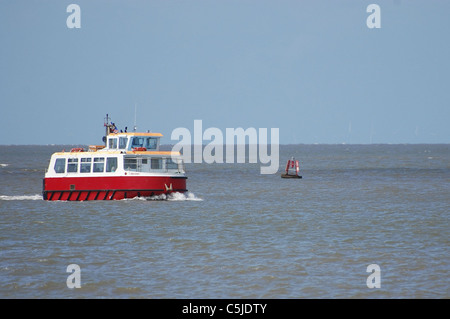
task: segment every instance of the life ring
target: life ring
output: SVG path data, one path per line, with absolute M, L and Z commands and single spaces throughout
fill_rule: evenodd
M 137 148 L 133 148 L 132 151 L 144 151 L 148 150 L 144 147 L 135 147 Z

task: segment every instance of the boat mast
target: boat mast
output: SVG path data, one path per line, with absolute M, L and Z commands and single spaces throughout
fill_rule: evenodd
M 105 144 L 106 147 L 107 140 L 107 136 L 108 136 L 110 132 L 110 127 L 113 126 L 109 123 L 110 119 L 109 115 L 107 114 L 106 113 L 105 123 L 104 121 L 105 131 L 106 129 L 105 135 L 103 139 L 103 140 Z

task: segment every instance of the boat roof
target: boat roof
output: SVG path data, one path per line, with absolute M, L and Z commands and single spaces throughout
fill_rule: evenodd
M 122 133 L 111 133 L 107 135 L 110 136 L 147 136 L 160 137 L 164 136 L 160 133 L 154 133 L 146 132 L 148 133 L 134 132 L 124 132 L 126 133 L 120 132 Z
M 177 151 L 132 151 L 106 150 L 101 150 L 97 151 L 83 151 L 79 152 L 79 151 L 75 152 L 67 151 L 60 152 L 56 152 L 52 155 L 81 156 L 87 156 L 91 155 L 93 156 L 97 156 L 100 154 L 117 154 L 138 155 L 136 154 L 143 155 L 160 155 L 173 156 L 171 155 L 177 156 L 181 155 L 181 153 Z

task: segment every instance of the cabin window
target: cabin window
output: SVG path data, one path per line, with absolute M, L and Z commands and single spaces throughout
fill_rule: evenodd
M 144 138 L 140 137 L 133 137 L 132 139 L 131 148 L 142 147 L 144 147 Z
M 152 138 L 150 137 L 146 139 L 146 146 L 144 146 L 148 149 L 156 149 L 157 147 L 157 140 L 156 138 Z
M 117 168 L 117 157 L 109 157 L 107 158 L 106 167 L 106 172 L 115 172 Z
M 108 147 L 111 149 L 117 149 L 117 138 L 109 138 L 108 141 Z
M 126 149 L 127 143 L 128 138 L 126 137 L 120 137 L 119 140 L 119 149 Z
M 59 158 L 57 160 L 56 158 L 54 169 L 56 174 L 57 173 L 65 173 L 65 162 L 66 164 L 65 158 Z
M 166 161 L 166 169 L 178 169 L 178 164 L 171 159 L 173 158 L 167 158 Z
M 72 173 L 76 173 L 78 170 L 78 158 L 69 158 L 68 161 L 67 172 Z
M 124 169 L 127 170 L 131 170 L 135 171 L 137 167 L 137 159 L 135 158 L 125 158 L 124 161 Z
M 81 158 L 80 169 L 80 173 L 90 173 L 91 171 L 91 165 L 92 159 L 90 158 Z
M 161 169 L 162 167 L 162 159 L 160 158 L 152 158 L 151 161 L 151 169 Z
M 97 157 L 99 158 L 94 158 L 93 171 L 93 172 L 97 172 L 102 173 L 104 170 L 104 166 L 105 158 L 103 157 Z

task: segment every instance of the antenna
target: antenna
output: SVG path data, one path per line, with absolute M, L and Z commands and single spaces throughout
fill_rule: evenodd
M 135 110 L 134 125 L 134 132 L 136 132 L 137 126 L 136 125 L 136 121 L 137 107 L 136 102 L 135 104 Z

